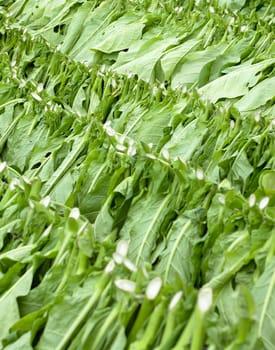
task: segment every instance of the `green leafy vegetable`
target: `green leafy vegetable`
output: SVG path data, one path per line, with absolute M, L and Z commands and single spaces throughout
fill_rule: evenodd
M 158 0 L 138 1 L 42 0 L 0 0 L 0 306 L 0 348 L 4 350 L 32 349 L 105 350 L 180 350 L 185 349 L 274 350 L 275 221 L 274 102 L 274 4 L 269 1 L 166 1 Z

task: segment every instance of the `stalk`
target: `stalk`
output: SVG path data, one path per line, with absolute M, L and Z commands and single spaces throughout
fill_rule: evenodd
M 179 310 L 182 314 L 182 312 L 180 309 L 179 302 L 182 298 L 183 293 L 180 291 L 175 294 L 170 303 L 168 309 L 168 314 L 164 329 L 163 335 L 160 343 L 156 350 L 166 350 L 168 345 L 170 344 L 173 339 L 175 332 L 176 327 L 177 329 L 177 315 Z
M 94 340 L 91 350 L 95 350 L 103 348 L 102 347 L 102 343 L 106 337 L 110 329 L 113 325 L 117 321 L 121 307 L 121 305 L 119 302 L 113 309 L 101 327 L 100 330 Z
M 56 350 L 63 350 L 68 349 L 68 345 L 71 340 L 81 326 L 84 322 L 87 316 L 100 299 L 103 292 L 106 288 L 110 288 L 110 284 L 109 282 L 110 278 L 105 272 L 99 279 L 96 284 L 94 290 L 94 292 L 84 307 L 80 312 L 78 316 L 75 320 L 71 325 L 63 338 L 56 348 Z
M 50 179 L 45 185 L 44 192 L 43 190 L 42 197 L 43 197 L 48 195 L 56 185 L 58 182 L 70 168 L 77 159 L 85 147 L 89 139 L 90 130 L 91 128 L 91 124 L 90 124 L 83 138 L 83 139 L 76 148 L 75 150 L 70 153 L 68 157 L 64 160 L 59 168 L 55 171 Z
M 69 260 L 67 264 L 66 269 L 64 273 L 61 281 L 57 289 L 56 290 L 56 294 L 58 294 L 62 289 L 65 285 L 67 281 L 69 276 L 70 276 L 72 269 L 73 261 L 76 255 L 76 245 L 74 244 L 72 251 L 70 255 Z
M 196 326 L 195 321 L 196 323 L 195 312 L 193 312 L 182 334 L 177 343 L 173 348 L 172 350 L 183 350 L 189 343 L 192 337 L 194 327 Z
M 15 128 L 20 119 L 25 115 L 29 113 L 28 112 L 29 108 L 27 108 L 27 110 L 21 113 L 15 118 L 7 129 L 4 133 L 0 139 L 0 153 L 2 152 L 4 145 Z M 16 101 L 15 99 L 14 101 L 13 99 L 13 103 Z M 1 106 L 0 106 L 1 109 L 3 107 Z M 20 99 L 17 100 L 18 102 Z M 20 102 L 22 102 L 21 100 Z
M 137 335 L 140 330 L 144 325 L 145 320 L 146 320 L 152 311 L 153 307 L 153 304 L 151 300 L 145 299 L 138 314 L 138 316 L 129 334 L 128 339 L 128 344 L 129 344 L 134 341 L 137 337 Z
M 156 335 L 164 318 L 164 313 L 166 306 L 166 302 L 162 301 L 160 304 L 156 306 L 150 318 L 144 334 L 141 339 L 131 344 L 129 350 L 144 350 L 152 348 L 152 346 L 156 337 Z M 147 320 L 143 320 L 144 323 Z
M 162 287 L 162 281 L 160 277 L 157 277 L 152 280 L 149 283 L 146 289 L 145 295 L 145 299 L 142 305 L 135 323 L 134 323 L 133 327 L 130 332 L 128 340 L 128 344 L 129 344 L 136 339 L 139 332 L 143 327 L 145 322 L 149 316 L 153 309 L 155 305 L 154 301 L 159 294 L 160 290 Z
M 195 326 L 196 324 L 196 328 L 193 332 L 192 341 L 191 350 L 202 350 L 203 346 L 204 337 L 205 333 L 204 324 L 204 318 L 202 313 L 198 310 L 195 311 L 196 314 L 195 319 L 196 319 Z

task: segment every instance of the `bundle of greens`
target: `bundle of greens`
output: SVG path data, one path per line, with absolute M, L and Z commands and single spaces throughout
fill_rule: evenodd
M 275 349 L 275 225 L 275 122 L 274 92 L 275 88 L 274 4 L 269 1 L 173 1 L 55 0 L 38 2 L 33 0 L 0 1 L 0 296 L 0 349 L 75 350 L 152 350 L 209 349 L 246 350 Z

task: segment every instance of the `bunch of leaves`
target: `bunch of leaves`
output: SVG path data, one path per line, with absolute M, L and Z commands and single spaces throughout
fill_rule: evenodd
M 3 349 L 175 349 L 260 349 L 273 349 L 274 324 L 271 320 L 274 307 L 274 128 L 274 57 L 272 5 L 269 1 L 210 1 L 186 1 L 183 6 L 179 2 L 121 1 L 45 1 L 38 4 L 28 0 L 1 3 L 0 74 L 0 212 L 0 295 L 1 323 L 0 341 Z

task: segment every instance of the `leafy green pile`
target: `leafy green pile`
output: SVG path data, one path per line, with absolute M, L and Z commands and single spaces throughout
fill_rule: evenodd
M 240 350 L 275 349 L 275 225 L 275 118 L 274 95 L 275 87 L 274 4 L 269 1 L 167 1 L 75 1 L 0 0 L 0 199 L 0 348 L 7 350 L 29 349 L 46 350 L 66 349 L 145 350 L 215 349 Z

